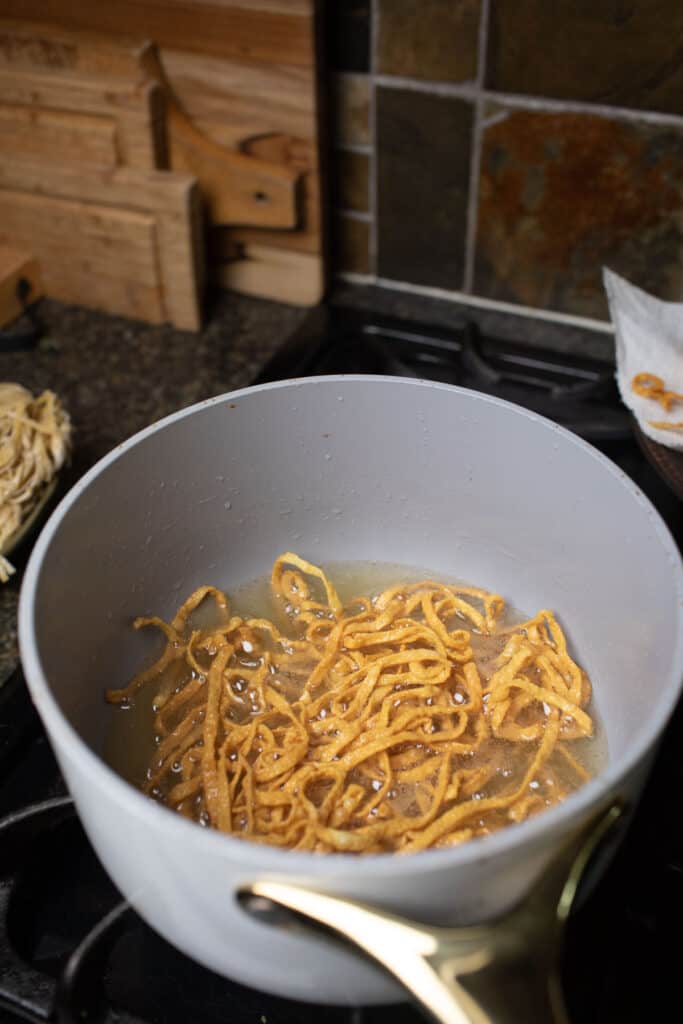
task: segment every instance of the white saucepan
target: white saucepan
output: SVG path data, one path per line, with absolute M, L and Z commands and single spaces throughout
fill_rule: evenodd
M 181 411 L 138 434 L 99 462 L 59 504 L 36 544 L 24 580 L 20 608 L 20 644 L 27 680 L 86 830 L 102 862 L 141 915 L 179 949 L 221 974 L 280 995 L 331 1003 L 371 1003 L 399 998 L 398 984 L 363 957 L 305 931 L 273 927 L 244 910 L 235 893 L 257 881 L 297 883 L 422 921 L 452 925 L 491 920 L 518 903 L 559 850 L 615 798 L 634 800 L 660 735 L 678 699 L 683 675 L 683 577 L 679 553 L 659 515 L 632 482 L 601 454 L 566 431 L 516 406 L 466 390 L 416 380 L 348 376 L 317 378 L 247 388 Z M 422 567 L 499 591 L 520 609 L 554 608 L 567 632 L 574 654 L 590 673 L 609 751 L 609 763 L 600 775 L 558 807 L 493 836 L 454 848 L 404 856 L 311 855 L 256 845 L 201 828 L 154 803 L 116 775 L 100 757 L 111 709 L 103 701 L 104 688 L 124 685 L 148 654 L 150 639 L 130 629 L 135 614 L 170 615 L 182 598 L 207 581 L 226 589 L 267 572 L 278 553 L 294 549 L 313 562 L 384 561 Z M 490 1020 L 473 1013 L 450 1020 Z

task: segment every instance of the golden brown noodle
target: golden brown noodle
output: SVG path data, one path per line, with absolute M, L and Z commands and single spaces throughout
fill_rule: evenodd
M 673 404 L 683 401 L 683 395 L 666 389 L 663 379 L 651 373 L 643 372 L 634 376 L 631 383 L 631 388 L 634 393 L 659 403 L 665 411 L 669 412 Z
M 657 429 L 664 430 L 678 430 L 683 429 L 683 422 L 655 421 L 648 421 L 649 425 Z
M 522 820 L 555 803 L 587 779 L 587 771 L 568 750 L 567 743 L 593 735 L 593 723 L 586 709 L 592 692 L 587 677 L 568 654 L 565 638 L 551 611 L 540 611 L 533 619 L 511 628 L 498 625 L 505 607 L 501 597 L 479 589 L 428 581 L 388 588 L 372 600 L 361 596 L 345 608 L 324 572 L 292 553 L 277 558 L 270 581 L 290 627 L 287 635 L 268 619 L 231 616 L 226 596 L 211 586 L 195 591 L 168 625 L 158 618 L 136 619 L 135 628 L 153 625 L 164 633 L 167 645 L 159 660 L 122 690 L 109 690 L 105 698 L 113 704 L 130 704 L 141 687 L 157 682 L 154 727 L 158 742 L 144 790 L 189 817 L 244 838 L 300 851 L 409 852 L 458 843 Z M 219 625 L 193 629 L 190 614 L 208 597 L 215 601 Z M 312 580 L 322 587 L 319 599 L 313 593 Z

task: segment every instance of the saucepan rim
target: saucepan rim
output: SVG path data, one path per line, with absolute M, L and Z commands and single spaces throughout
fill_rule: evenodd
M 155 802 L 117 774 L 80 736 L 67 719 L 51 689 L 48 674 L 39 656 L 35 633 L 34 606 L 46 551 L 67 513 L 102 472 L 145 439 L 182 420 L 208 408 L 265 391 L 364 382 L 426 388 L 478 398 L 482 403 L 503 407 L 551 431 L 581 449 L 621 482 L 628 494 L 646 507 L 660 540 L 671 561 L 672 572 L 677 578 L 677 632 L 669 676 L 664 682 L 648 722 L 629 749 L 567 800 L 520 824 L 452 848 L 421 851 L 405 857 L 383 852 L 359 858 L 346 853 L 317 854 L 248 843 L 249 868 L 254 872 L 274 872 L 322 877 L 348 875 L 351 860 L 364 877 L 407 874 L 416 869 L 453 867 L 476 860 L 485 861 L 539 842 L 558 825 L 570 826 L 586 816 L 590 810 L 618 790 L 618 785 L 654 746 L 675 707 L 683 682 L 683 563 L 676 544 L 657 510 L 632 480 L 607 457 L 567 429 L 516 404 L 469 389 L 427 380 L 381 375 L 346 375 L 308 376 L 252 386 L 221 394 L 172 413 L 120 443 L 85 473 L 60 502 L 40 534 L 27 565 L 20 596 L 18 621 L 21 656 L 30 693 L 58 750 L 63 748 L 79 770 L 92 778 L 105 796 L 181 842 L 201 843 L 207 852 L 239 860 L 245 857 L 245 840 L 201 827 Z

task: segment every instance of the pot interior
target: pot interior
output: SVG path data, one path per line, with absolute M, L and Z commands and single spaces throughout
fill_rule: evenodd
M 227 590 L 267 572 L 278 553 L 292 549 L 314 562 L 383 561 L 421 567 L 497 591 L 522 611 L 555 610 L 570 640 L 572 653 L 591 675 L 612 763 L 632 753 L 677 698 L 680 670 L 681 573 L 679 556 L 657 513 L 620 470 L 575 437 L 521 409 L 471 392 L 413 380 L 349 377 L 312 379 L 239 391 L 178 414 L 117 449 L 77 486 L 50 520 L 33 556 L 40 561 L 34 601 L 35 642 L 47 681 L 63 713 L 88 745 L 101 752 L 110 709 L 103 702 L 104 688 L 122 685 L 158 648 L 157 637 L 130 629 L 136 614 L 170 617 L 180 601 L 199 585 L 209 582 Z

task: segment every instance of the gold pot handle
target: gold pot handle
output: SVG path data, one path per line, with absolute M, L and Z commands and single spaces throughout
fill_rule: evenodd
M 285 908 L 307 923 L 321 926 L 360 949 L 388 970 L 440 1024 L 569 1024 L 557 971 L 563 924 L 569 913 L 581 877 L 591 857 L 621 816 L 621 808 L 615 804 L 565 845 L 519 905 L 497 919 L 484 925 L 444 928 L 417 923 L 353 900 L 334 897 L 304 886 L 265 880 L 243 887 L 238 895 L 243 905 L 258 915 L 277 907 Z

